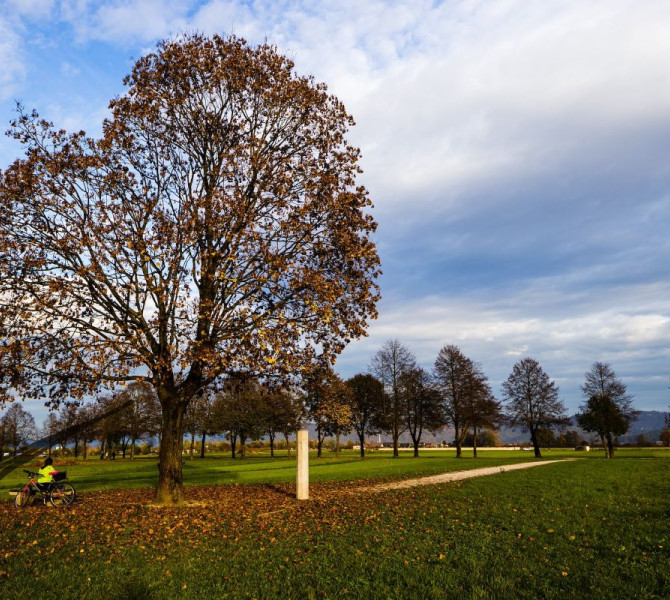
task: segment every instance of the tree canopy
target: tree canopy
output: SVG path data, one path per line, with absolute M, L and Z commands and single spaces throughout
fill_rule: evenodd
M 636 417 L 637 413 L 632 406 L 632 396 L 628 394 L 626 385 L 617 378 L 609 363 L 595 362 L 585 376 L 585 382 L 582 386 L 582 392 L 586 398 L 586 403 L 580 407 L 580 411 L 577 416 L 579 426 L 586 431 L 598 434 L 601 439 L 607 457 L 612 459 L 614 451 L 614 438 L 624 434 L 628 431 L 630 424 Z
M 486 417 L 482 410 L 488 411 L 491 406 L 486 402 L 493 397 L 486 378 L 479 366 L 469 358 L 455 345 L 446 345 L 440 351 L 436 359 L 433 371 L 436 382 L 443 399 L 446 418 L 454 426 L 454 440 L 457 450 L 457 457 L 462 457 L 462 446 L 469 427 L 481 427 L 480 421 Z
M 508 379 L 502 384 L 503 394 L 506 400 L 506 416 L 510 425 L 525 427 L 530 434 L 536 458 L 541 456 L 540 445 L 538 438 L 538 432 L 542 429 L 566 425 L 570 422 L 566 413 L 566 408 L 558 396 L 558 388 L 536 360 L 531 358 L 524 358 L 516 363 Z
M 25 397 L 49 397 L 53 403 L 94 393 L 101 385 L 111 386 L 140 379 L 153 384 L 163 410 L 158 500 L 165 503 L 180 502 L 182 491 L 180 456 L 184 411 L 197 392 L 222 375 L 235 371 L 293 373 L 321 354 L 331 359 L 352 339 L 364 334 L 368 319 L 376 317 L 378 255 L 370 237 L 375 228 L 368 192 L 357 183 L 359 151 L 346 142 L 346 132 L 354 122 L 341 103 L 321 84 L 295 73 L 293 63 L 268 44 L 252 48 L 242 39 L 194 34 L 159 43 L 156 50 L 139 59 L 124 82 L 128 89 L 110 103 L 112 117 L 104 122 L 102 139 L 91 139 L 82 132 L 68 134 L 33 113 L 20 112 L 11 133 L 25 147 L 25 156 L 0 174 L 0 377 L 2 390 L 18 388 Z

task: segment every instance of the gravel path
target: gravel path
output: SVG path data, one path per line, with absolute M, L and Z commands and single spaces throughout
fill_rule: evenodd
M 397 489 L 401 489 L 418 486 L 436 484 L 502 473 L 509 471 L 532 468 L 554 463 L 568 461 L 577 459 L 559 459 L 539 462 L 528 462 L 499 466 L 452 472 L 418 478 L 387 483 L 361 488 L 357 490 L 375 492 Z

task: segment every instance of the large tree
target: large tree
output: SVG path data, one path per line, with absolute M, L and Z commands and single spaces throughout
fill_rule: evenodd
M 419 457 L 419 448 L 422 436 L 424 431 L 434 432 L 444 426 L 447 422 L 444 406 L 441 395 L 428 373 L 424 369 L 416 367 L 401 376 L 401 395 L 403 410 L 403 415 L 405 426 L 411 437 L 413 445 L 414 457 Z
M 381 413 L 381 424 L 383 430 L 391 433 L 393 445 L 393 456 L 397 458 L 399 454 L 399 438 L 405 429 L 401 392 L 401 381 L 402 377 L 416 367 L 416 358 L 412 352 L 396 339 L 386 341 L 381 348 L 373 355 L 370 367 L 371 373 L 384 385 L 384 401 Z
M 110 103 L 111 118 L 104 122 L 102 139 L 90 139 L 82 132 L 68 134 L 33 114 L 22 113 L 13 125 L 13 134 L 27 152 L 0 176 L 0 393 L 13 386 L 29 397 L 82 398 L 101 387 L 139 379 L 153 384 L 163 410 L 157 500 L 165 504 L 180 503 L 183 493 L 181 453 L 184 415 L 190 401 L 216 378 L 233 371 L 295 372 L 321 352 L 332 359 L 352 339 L 364 334 L 368 319 L 375 316 L 379 260 L 370 236 L 377 226 L 368 212 L 371 205 L 366 190 L 357 184 L 359 151 L 345 141 L 353 119 L 323 85 L 295 73 L 293 63 L 267 44 L 251 48 L 243 39 L 193 34 L 164 42 L 137 61 L 126 81 L 127 91 Z
M 454 426 L 454 441 L 456 446 L 458 459 L 462 457 L 462 446 L 470 425 L 468 420 L 474 400 L 481 391 L 486 379 L 476 364 L 469 358 L 465 356 L 456 345 L 447 345 L 440 350 L 435 362 L 433 371 L 436 383 L 442 395 L 447 420 Z
M 352 390 L 351 403 L 352 414 L 351 423 L 358 436 L 360 444 L 360 452 L 361 458 L 365 456 L 366 435 L 375 435 L 381 431 L 380 423 L 382 419 L 382 411 L 384 399 L 384 391 L 381 382 L 369 374 L 357 374 L 346 381 L 347 386 Z
M 614 437 L 623 435 L 629 430 L 630 424 L 636 417 L 637 413 L 632 406 L 632 397 L 627 391 L 626 385 L 617 378 L 609 363 L 595 362 L 585 376 L 585 382 L 581 387 L 582 392 L 586 399 L 585 404 L 581 406 L 577 418 L 579 426 L 586 431 L 596 433 L 601 439 L 607 458 L 612 458 L 614 451 Z
M 541 457 L 540 443 L 538 432 L 543 429 L 568 425 L 570 421 L 566 413 L 566 408 L 558 396 L 558 388 L 536 360 L 531 358 L 524 358 L 515 364 L 511 373 L 506 381 L 502 385 L 503 394 L 506 400 L 505 410 L 508 423 L 514 427 L 522 427 L 528 430 L 534 450 L 535 457 Z

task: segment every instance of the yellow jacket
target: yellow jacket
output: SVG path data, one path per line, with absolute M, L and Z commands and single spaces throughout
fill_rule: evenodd
M 38 472 L 38 478 L 37 482 L 41 484 L 45 483 L 49 483 L 53 481 L 52 473 L 57 472 L 53 465 L 48 465 L 41 468 Z

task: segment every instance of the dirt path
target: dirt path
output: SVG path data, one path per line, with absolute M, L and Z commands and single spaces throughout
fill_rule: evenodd
M 425 485 L 430 485 L 472 478 L 495 474 L 504 472 L 541 466 L 554 463 L 574 460 L 576 459 L 559 459 L 539 462 L 528 462 L 506 465 L 445 473 L 413 479 L 399 481 L 365 487 L 356 489 L 360 491 L 378 492 L 387 490 L 400 489 Z

